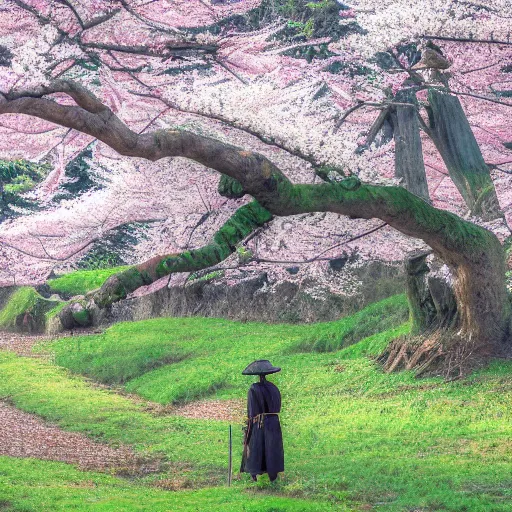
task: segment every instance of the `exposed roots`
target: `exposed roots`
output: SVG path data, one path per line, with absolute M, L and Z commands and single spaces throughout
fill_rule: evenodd
M 399 338 L 390 344 L 383 353 L 379 356 L 378 360 L 383 366 L 384 371 L 388 373 L 399 370 L 412 370 L 417 377 L 431 375 L 441 376 L 448 380 L 453 380 L 461 377 L 488 361 L 491 356 L 499 355 L 496 347 L 470 341 L 454 331 L 449 331 L 436 330 L 423 337 L 405 337 Z

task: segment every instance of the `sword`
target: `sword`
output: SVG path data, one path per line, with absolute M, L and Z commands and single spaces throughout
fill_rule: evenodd
M 229 448 L 228 469 L 228 486 L 231 486 L 232 476 L 232 427 L 230 423 L 229 428 Z

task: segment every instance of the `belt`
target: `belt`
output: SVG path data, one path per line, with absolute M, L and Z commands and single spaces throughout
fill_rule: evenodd
M 264 420 L 266 416 L 272 415 L 279 416 L 279 413 L 261 413 L 257 415 L 249 418 L 249 422 L 256 423 L 258 423 L 259 427 L 262 428 L 264 427 Z

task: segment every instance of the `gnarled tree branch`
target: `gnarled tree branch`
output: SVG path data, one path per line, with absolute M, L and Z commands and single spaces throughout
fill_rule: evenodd
M 493 233 L 464 220 L 449 212 L 437 209 L 401 187 L 367 185 L 352 177 L 339 182 L 316 184 L 293 184 L 276 165 L 262 155 L 241 149 L 214 139 L 182 130 L 163 130 L 142 134 L 135 133 L 106 107 L 99 108 L 97 100 L 83 89 L 67 81 L 49 88 L 54 92 L 62 92 L 70 95 L 77 102 L 77 106 L 66 106 L 47 99 L 13 93 L 0 99 L 0 113 L 17 113 L 31 115 L 89 134 L 102 141 L 122 155 L 138 157 L 153 161 L 168 157 L 183 157 L 193 160 L 239 181 L 245 191 L 254 197 L 262 207 L 274 215 L 291 215 L 310 212 L 332 212 L 358 218 L 378 218 L 405 234 L 423 240 L 451 267 L 456 279 L 454 288 L 460 317 L 459 333 L 477 341 L 480 345 L 491 344 L 503 339 L 508 330 L 510 311 L 505 287 L 503 250 L 499 241 Z M 171 258 L 156 268 L 157 273 L 181 265 L 180 261 Z M 224 254 L 221 250 L 218 257 Z
M 156 256 L 145 262 L 110 277 L 99 290 L 92 294 L 92 298 L 97 305 L 104 308 L 119 300 L 124 299 L 129 294 L 141 286 L 148 285 L 161 278 L 172 273 L 181 272 L 191 272 L 216 265 L 225 259 L 236 250 L 236 245 L 258 228 L 269 222 L 272 218 L 272 214 L 267 210 L 261 207 L 258 202 L 254 201 L 239 208 L 216 233 L 210 243 L 200 248 L 164 256 Z

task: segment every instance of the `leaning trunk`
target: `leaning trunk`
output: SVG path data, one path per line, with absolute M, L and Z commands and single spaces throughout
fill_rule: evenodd
M 456 279 L 454 283 L 454 291 L 457 302 L 459 334 L 469 342 L 473 343 L 486 353 L 492 353 L 508 333 L 508 323 L 510 312 L 510 307 L 503 277 L 505 272 L 505 263 L 501 246 L 482 250 L 481 255 L 471 262 L 461 262 L 456 268 Z
M 423 157 L 422 146 L 420 135 L 418 118 L 416 113 L 415 100 L 415 90 L 411 89 L 406 89 L 398 92 L 394 101 L 404 104 L 408 103 L 412 106 L 400 105 L 396 106 L 396 110 L 393 116 L 395 147 L 395 176 L 402 179 L 402 185 L 408 190 L 414 194 L 428 201 L 429 199 L 429 194 Z
M 488 236 L 483 232 L 473 233 L 476 243 L 466 245 L 464 252 L 450 254 L 438 247 L 434 252 L 447 263 L 454 277 L 453 291 L 447 287 L 445 282 L 435 277 L 426 279 L 425 255 L 414 256 L 407 261 L 407 289 L 411 314 L 411 338 L 395 340 L 380 357 L 386 371 L 392 371 L 402 368 L 415 370 L 417 376 L 429 372 L 441 373 L 448 377 L 460 376 L 480 362 L 504 351 L 509 340 L 510 306 L 504 280 L 505 266 L 504 250 L 496 237 Z
M 472 215 L 482 216 L 485 220 L 490 220 L 503 217 L 489 169 L 484 160 L 481 152 L 459 100 L 456 96 L 431 88 L 429 92 L 429 110 L 430 126 L 429 133 L 448 169 L 451 178 L 464 199 Z

